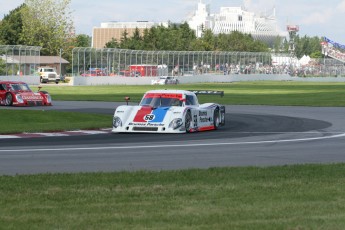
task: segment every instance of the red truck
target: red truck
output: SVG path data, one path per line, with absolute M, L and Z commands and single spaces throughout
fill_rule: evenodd
M 129 67 L 130 73 L 135 73 L 136 77 L 142 76 L 140 77 L 149 76 L 157 76 L 157 65 L 152 65 L 144 64 L 142 65 L 130 65 Z

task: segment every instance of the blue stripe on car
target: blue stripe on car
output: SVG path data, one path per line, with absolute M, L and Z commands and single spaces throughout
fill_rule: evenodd
M 158 108 L 152 111 L 152 114 L 156 115 L 155 116 L 155 118 L 151 121 L 149 122 L 163 122 L 164 119 L 166 114 L 169 109 L 169 107 L 162 107 Z

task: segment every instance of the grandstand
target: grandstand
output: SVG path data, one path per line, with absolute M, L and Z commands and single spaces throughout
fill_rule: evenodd
M 345 63 L 345 46 L 331 40 L 324 36 L 323 41 L 321 44 L 322 46 L 322 53 L 326 56 L 328 56 L 341 62 Z

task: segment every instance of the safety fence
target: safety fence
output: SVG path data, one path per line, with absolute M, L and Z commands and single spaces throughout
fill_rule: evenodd
M 32 46 L 18 45 L 0 45 L 0 76 L 13 76 L 18 75 L 22 76 L 27 75 L 31 75 L 35 73 L 36 69 L 39 65 L 40 61 L 40 53 L 41 47 Z
M 100 49 L 92 48 L 74 48 L 72 54 L 72 76 L 123 76 L 127 77 L 150 76 L 190 76 L 206 74 L 221 74 L 225 75 L 234 74 L 288 74 L 292 76 L 345 76 L 345 71 L 344 64 L 340 61 L 329 58 L 319 59 L 314 59 L 307 64 L 301 64 L 297 58 L 291 58 L 287 53 L 253 52 L 231 52 L 209 51 L 153 51 L 133 50 L 109 48 Z
M 106 48 L 102 49 L 88 48 L 74 48 L 72 55 L 72 76 L 155 76 L 169 75 L 178 76 L 187 76 L 204 74 L 208 73 L 229 74 L 238 74 L 242 73 L 246 74 L 273 73 L 282 73 L 286 70 L 280 66 L 278 67 L 272 66 L 272 54 L 261 52 L 229 52 L 207 51 L 154 51 L 132 50 Z M 280 63 L 286 62 L 285 65 L 289 65 L 286 54 L 279 54 L 274 56 L 276 60 L 281 59 Z
M 286 53 L 275 54 L 268 52 L 230 52 L 208 51 L 150 51 L 118 49 L 97 49 L 89 48 L 74 48 L 72 52 L 71 71 L 71 76 L 123 76 L 128 77 L 151 76 L 199 76 L 205 74 L 219 75 L 250 74 L 288 74 L 292 76 L 345 76 L 345 67 L 344 63 L 338 60 L 330 58 L 313 59 L 307 64 L 300 64 L 298 59 L 289 57 Z M 6 45 L 0 47 L 0 76 L 15 76 L 34 75 L 40 63 L 40 55 L 41 47 L 18 45 Z

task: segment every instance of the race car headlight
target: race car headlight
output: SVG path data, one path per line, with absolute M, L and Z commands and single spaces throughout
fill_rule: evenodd
M 52 100 L 50 95 L 48 94 L 46 95 L 47 103 L 51 103 Z
M 122 126 L 122 122 L 120 118 L 116 116 L 113 118 L 113 127 L 116 128 L 121 127 Z
M 173 120 L 172 120 L 169 125 L 169 128 L 177 129 L 182 126 L 183 123 L 181 118 L 177 118 Z
M 24 101 L 21 95 L 17 94 L 16 97 L 17 102 L 22 103 L 24 103 Z

